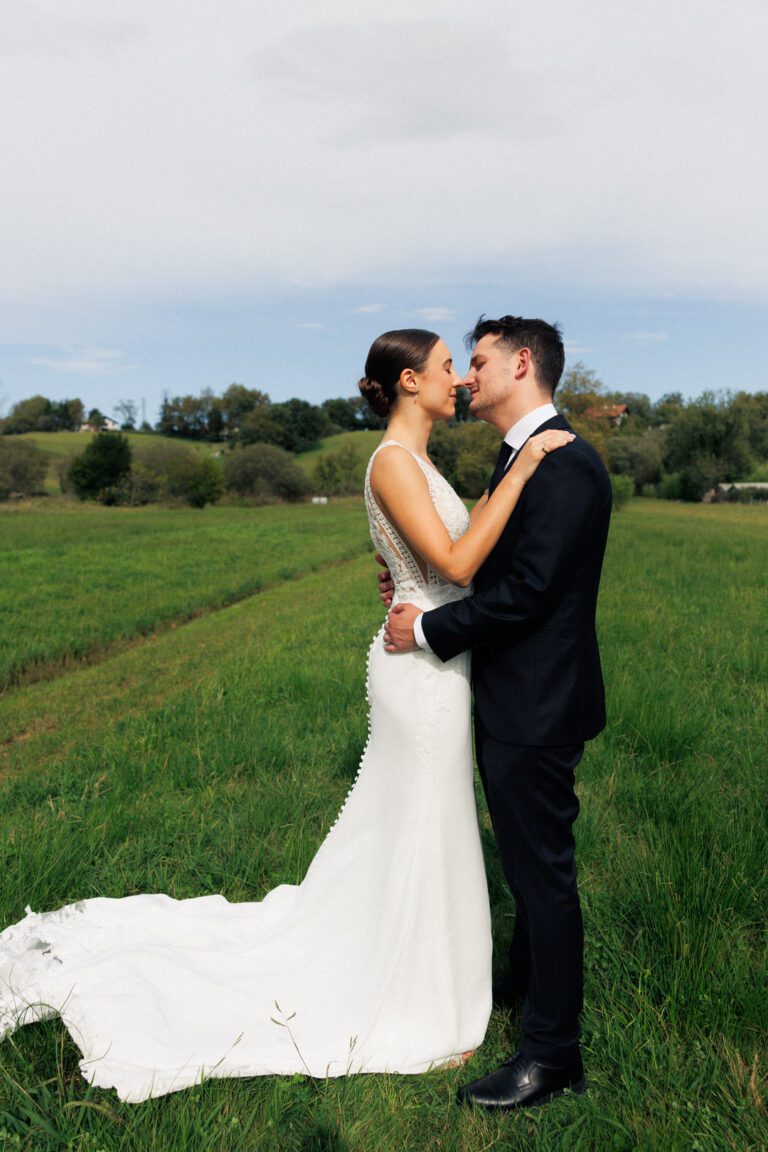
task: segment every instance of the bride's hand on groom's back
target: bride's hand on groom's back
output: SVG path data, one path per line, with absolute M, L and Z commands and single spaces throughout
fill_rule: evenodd
M 384 571 L 378 574 L 379 592 L 379 596 L 383 604 L 389 608 L 392 603 L 394 591 L 394 583 L 387 566 L 387 562 L 380 553 L 376 553 L 375 558 L 378 563 L 383 566 Z

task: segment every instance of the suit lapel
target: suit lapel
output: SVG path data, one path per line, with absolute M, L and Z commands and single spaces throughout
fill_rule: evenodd
M 512 453 L 517 456 L 524 445 L 516 451 L 510 448 L 506 442 L 502 441 L 495 469 L 491 478 L 488 490 L 490 495 L 499 484 L 507 468 L 507 461 Z M 562 429 L 568 431 L 572 430 L 566 419 L 558 414 L 544 422 L 531 433 L 531 437 L 549 429 Z

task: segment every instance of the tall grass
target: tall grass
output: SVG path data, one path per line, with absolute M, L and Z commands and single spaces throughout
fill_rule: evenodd
M 368 534 L 357 502 L 334 501 L 332 506 L 254 509 L 233 507 L 196 510 L 159 508 L 105 508 L 99 505 L 52 504 L 0 512 L 0 689 L 47 675 L 62 665 L 98 654 L 114 642 L 154 632 L 161 627 L 252 594 L 269 585 L 361 553 L 367 546 Z
M 766 866 L 766 731 L 768 622 L 764 609 L 768 550 L 764 510 L 740 507 L 692 509 L 641 502 L 614 519 L 599 617 L 610 710 L 609 729 L 589 748 L 580 771 L 579 864 L 588 943 L 584 1045 L 590 1092 L 518 1116 L 460 1112 L 452 1101 L 458 1084 L 490 1069 L 513 1050 L 520 1033 L 516 1014 L 494 1013 L 486 1042 L 467 1068 L 412 1078 L 377 1076 L 314 1083 L 299 1077 L 217 1082 L 139 1106 L 121 1105 L 111 1093 L 89 1089 L 77 1075 L 77 1054 L 58 1021 L 23 1029 L 0 1046 L 0 1149 L 331 1149 L 353 1152 L 481 1149 L 720 1152 L 765 1149 L 767 1141 Z M 0 919 L 17 920 L 27 902 L 42 910 L 85 896 L 160 890 L 182 897 L 219 890 L 232 900 L 258 898 L 278 882 L 299 880 L 335 815 L 357 767 L 366 727 L 363 700 L 364 649 L 382 617 L 369 555 L 280 585 L 94 665 L 9 693 L 0 705 L 6 737 L 0 762 Z M 502 947 L 511 932 L 512 908 L 496 862 L 487 814 L 480 802 L 497 940 Z M 286 525 L 299 509 L 284 509 Z

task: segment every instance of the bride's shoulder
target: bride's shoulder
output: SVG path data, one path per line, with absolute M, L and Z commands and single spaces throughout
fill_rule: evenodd
M 414 453 L 398 441 L 390 440 L 381 443 L 372 455 L 370 463 L 370 472 L 372 480 L 377 482 L 422 477 L 423 470 L 418 459 Z

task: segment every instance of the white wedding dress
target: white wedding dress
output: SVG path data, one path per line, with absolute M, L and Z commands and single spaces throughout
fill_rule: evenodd
M 89 899 L 51 913 L 32 913 L 0 934 L 0 1036 L 34 1020 L 59 1014 L 82 1054 L 81 1069 L 88 1081 L 133 1102 L 179 1090 L 207 1078 L 303 1073 L 320 1077 L 366 1072 L 418 1073 L 449 1062 L 482 1043 L 491 1009 L 491 941 L 488 899 L 474 800 L 467 656 L 444 663 L 424 652 L 387 655 L 379 632 L 369 654 L 370 735 L 354 785 L 300 886 L 279 885 L 261 901 L 232 904 L 217 894 L 179 901 L 161 894 Z M 385 555 L 396 584 L 396 597 L 427 608 L 467 594 L 429 571 L 425 581 L 409 549 L 372 500 L 369 466 L 364 493 L 374 544 Z M 437 510 L 454 540 L 466 530 L 468 519 L 463 503 L 435 470 L 420 460 Z

